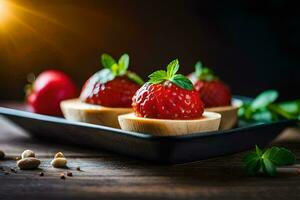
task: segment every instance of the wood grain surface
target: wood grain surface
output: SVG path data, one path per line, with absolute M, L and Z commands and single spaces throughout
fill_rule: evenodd
M 16 167 L 15 157 L 20 156 L 24 149 L 33 149 L 41 162 L 40 169 L 29 171 L 17 170 L 17 173 L 11 172 L 7 175 L 0 170 L 0 200 L 13 199 L 70 199 L 74 200 L 81 199 L 197 199 L 300 199 L 300 175 L 298 171 L 299 165 L 279 169 L 279 177 L 270 178 L 261 176 L 249 177 L 244 172 L 241 160 L 244 153 L 181 165 L 159 165 L 136 160 L 102 151 L 92 151 L 55 143 L 49 143 L 30 138 L 21 130 L 4 119 L 0 117 L 0 147 L 6 154 L 5 160 L 0 160 L 0 165 L 7 171 Z M 298 164 L 300 157 L 300 129 L 287 129 L 273 144 L 287 147 L 297 154 Z M 57 151 L 62 151 L 68 160 L 69 169 L 55 169 L 49 164 Z M 60 174 L 71 170 L 73 177 L 68 177 L 64 180 L 60 179 Z M 43 177 L 39 176 L 40 171 L 45 173 Z M 80 165 L 81 171 L 75 169 Z

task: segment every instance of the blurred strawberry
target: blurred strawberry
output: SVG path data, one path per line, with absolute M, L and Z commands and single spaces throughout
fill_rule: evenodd
M 131 107 L 132 102 L 132 98 L 135 93 L 140 87 L 144 82 L 138 75 L 134 73 L 127 70 L 129 65 L 129 57 L 126 53 L 122 55 L 117 62 L 114 58 L 107 54 L 103 54 L 101 57 L 102 64 L 104 68 L 93 75 L 88 79 L 84 85 L 81 93 L 80 98 L 83 102 L 93 104 L 105 106 L 110 107 Z
M 195 66 L 195 70 L 192 74 L 188 75 L 188 77 L 193 83 L 196 91 L 198 91 L 201 98 L 206 108 L 215 107 L 226 106 L 231 105 L 231 100 L 232 96 L 229 88 L 226 84 L 221 81 L 216 77 L 211 69 L 202 66 L 201 62 L 197 62 Z
M 60 102 L 67 99 L 75 98 L 77 95 L 77 90 L 75 85 L 69 76 L 64 73 L 60 71 L 54 70 L 46 70 L 39 75 L 29 88 L 27 86 L 27 101 L 33 112 L 41 114 L 59 116 L 63 116 L 60 108 Z

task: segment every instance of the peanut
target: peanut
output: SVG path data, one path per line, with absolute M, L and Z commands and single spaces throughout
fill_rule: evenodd
M 63 168 L 67 167 L 67 159 L 65 158 L 55 158 L 51 161 L 51 165 L 56 168 Z
M 0 159 L 3 159 L 5 157 L 5 153 L 4 152 L 0 150 Z
M 59 152 L 55 154 L 54 158 L 51 162 L 51 165 L 56 168 L 63 168 L 67 167 L 67 160 L 62 152 Z
M 32 157 L 26 157 L 28 158 L 24 158 L 18 161 L 17 164 L 18 167 L 23 170 L 36 169 L 38 168 L 40 164 L 40 160 L 36 158 Z
M 26 150 L 22 153 L 21 157 L 22 159 L 26 158 L 31 157 L 35 158 L 35 153 L 31 150 Z
M 54 158 L 65 158 L 64 154 L 61 152 L 59 152 L 55 154 Z

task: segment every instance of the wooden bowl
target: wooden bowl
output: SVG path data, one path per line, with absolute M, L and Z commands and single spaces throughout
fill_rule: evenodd
M 60 105 L 63 113 L 64 117 L 69 120 L 84 122 L 101 125 L 117 128 L 120 128 L 118 121 L 118 116 L 124 114 L 132 112 L 132 108 L 118 108 L 106 107 L 98 105 L 89 104 L 81 102 L 79 99 L 70 99 L 72 100 L 68 100 L 62 101 Z
M 136 132 L 147 133 L 152 135 L 163 136 L 180 135 L 184 135 L 194 133 L 214 131 L 218 130 L 221 119 L 221 115 L 217 113 L 211 112 L 204 112 L 203 118 L 199 119 L 185 120 L 177 120 L 155 119 L 138 117 L 133 113 L 118 116 L 120 126 L 123 130 Z
M 205 111 L 214 112 L 216 112 L 222 115 L 220 126 L 219 129 L 221 130 L 225 130 L 233 128 L 235 126 L 236 126 L 238 119 L 238 110 L 242 104 L 242 101 L 235 99 L 234 99 L 231 106 L 215 107 L 210 108 L 206 108 Z

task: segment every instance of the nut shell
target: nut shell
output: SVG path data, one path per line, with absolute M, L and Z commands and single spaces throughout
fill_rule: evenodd
M 41 163 L 39 159 L 31 157 L 27 157 L 29 158 L 24 158 L 18 161 L 17 164 L 18 168 L 19 168 L 23 170 L 37 169 L 39 167 L 40 163 Z
M 65 158 L 64 154 L 61 152 L 59 152 L 55 154 L 54 158 Z
M 35 155 L 34 151 L 30 150 L 26 150 L 22 153 L 21 157 L 22 159 L 25 158 L 31 157 L 35 157 Z
M 51 165 L 56 168 L 66 168 L 67 166 L 67 159 L 65 158 L 55 158 L 51 161 Z

